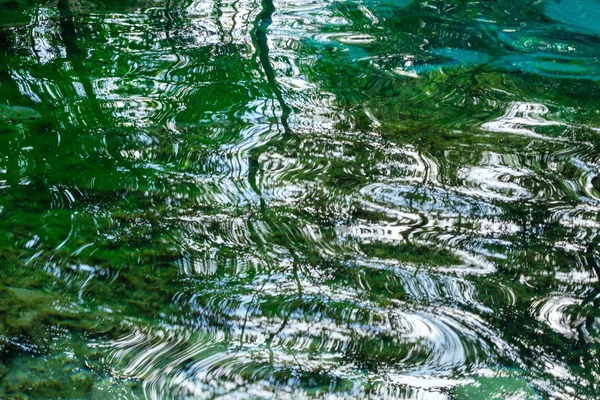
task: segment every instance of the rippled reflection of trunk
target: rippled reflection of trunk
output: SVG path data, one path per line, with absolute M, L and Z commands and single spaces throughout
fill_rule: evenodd
M 19 170 L 20 147 L 16 139 L 9 135 L 0 135 L 0 144 L 1 148 L 6 149 L 6 179 L 8 184 L 12 187 L 17 187 L 19 183 L 19 179 L 20 175 Z M 7 69 L 0 67 L 0 80 L 2 91 L 9 93 L 18 93 L 19 89 Z M 0 65 L 8 65 L 8 57 L 4 49 L 8 49 L 10 44 L 8 35 L 5 31 L 0 30 L 0 61 Z M 0 124 L 0 133 L 3 133 L 3 131 L 10 132 L 10 126 L 7 124 Z
M 272 22 L 272 16 L 275 11 L 273 0 L 264 0 L 262 3 L 262 11 L 257 17 L 254 24 L 255 28 L 253 32 L 254 39 L 258 53 L 260 63 L 264 71 L 271 89 L 278 101 L 282 110 L 281 123 L 284 129 L 285 137 L 288 137 L 292 132 L 289 126 L 288 119 L 292 109 L 287 105 L 276 80 L 275 71 L 272 66 L 270 60 L 267 33 L 268 28 Z M 249 184 L 258 195 L 261 196 L 261 192 L 257 185 L 257 174 L 260 169 L 258 159 L 262 150 L 258 147 L 250 151 L 248 161 L 249 165 L 248 176 Z M 261 208 L 264 208 L 264 202 L 261 197 Z
M 61 36 L 66 49 L 67 58 L 71 63 L 74 71 L 81 84 L 90 103 L 92 110 L 99 122 L 104 120 L 103 114 L 100 106 L 95 94 L 92 83 L 87 76 L 84 65 L 80 57 L 81 52 L 76 43 L 76 32 L 73 14 L 70 8 L 67 0 L 59 0 L 58 4 L 58 8 L 60 15 Z
M 288 122 L 291 109 L 286 103 L 281 91 L 277 83 L 274 70 L 269 59 L 269 51 L 267 35 L 268 28 L 272 22 L 272 16 L 275 11 L 273 0 L 264 0 L 262 12 L 258 16 L 255 22 L 255 31 L 254 31 L 260 62 L 265 72 L 268 82 L 282 109 L 281 122 L 286 134 L 291 133 Z

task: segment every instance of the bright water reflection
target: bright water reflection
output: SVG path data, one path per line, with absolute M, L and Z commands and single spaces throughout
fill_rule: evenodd
M 365 398 L 443 399 L 514 398 L 594 399 L 600 391 L 598 286 L 600 80 L 598 12 L 594 1 L 485 2 L 376 0 L 334 1 L 86 1 L 0 1 L 0 247 L 2 314 L 0 321 L 0 398 Z

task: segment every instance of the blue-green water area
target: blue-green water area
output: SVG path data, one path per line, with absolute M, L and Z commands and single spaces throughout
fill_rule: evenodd
M 545 399 L 592 400 L 600 398 L 600 5 L 597 0 L 476 1 L 449 0 L 0 0 L 0 399 L 403 399 L 426 400 Z

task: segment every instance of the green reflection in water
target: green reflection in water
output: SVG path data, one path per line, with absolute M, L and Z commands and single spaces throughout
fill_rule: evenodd
M 598 237 L 600 201 L 599 40 L 592 2 L 546 0 L 541 2 L 381 1 L 172 1 L 164 3 L 137 1 L 0 1 L 0 316 L 0 397 L 5 398 L 366 398 L 446 399 L 509 398 L 594 399 L 599 391 Z

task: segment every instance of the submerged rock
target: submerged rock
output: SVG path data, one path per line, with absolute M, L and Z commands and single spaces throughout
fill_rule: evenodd
M 33 109 L 28 107 L 20 106 L 11 106 L 0 104 L 0 121 L 14 121 L 12 122 L 21 121 L 32 120 L 41 118 L 40 113 Z
M 547 16 L 566 25 L 572 29 L 580 31 L 589 34 L 600 35 L 600 9 L 596 0 L 549 0 L 544 3 L 544 9 Z
M 88 398 L 93 388 L 94 380 L 94 374 L 85 368 L 85 364 L 76 360 L 74 355 L 67 352 L 44 356 L 22 356 L 12 359 L 9 364 L 9 371 L 0 382 L 0 398 L 26 398 L 33 399 L 62 398 Z M 70 370 L 66 370 L 62 367 L 68 363 L 73 363 L 77 366 Z
M 525 379 L 516 372 L 512 371 L 506 371 L 494 376 L 477 377 L 469 384 L 458 386 L 455 390 L 455 399 L 458 400 L 500 399 L 505 400 L 541 400 L 540 396 L 529 384 Z
M 443 70 L 460 68 L 461 67 L 472 67 L 484 64 L 490 61 L 490 56 L 482 52 L 457 48 L 435 48 L 430 51 L 431 59 L 425 63 L 416 65 L 404 66 L 396 69 L 396 72 L 401 74 L 415 77 L 422 74 L 426 74 Z
M 596 81 L 600 79 L 597 73 L 598 67 L 598 62 L 597 58 L 587 57 L 573 57 L 556 54 L 541 52 L 531 52 L 533 53 L 512 54 L 502 57 L 494 61 L 491 65 L 496 68 L 504 70 L 516 71 L 544 76 L 557 77 L 573 79 L 586 79 Z

